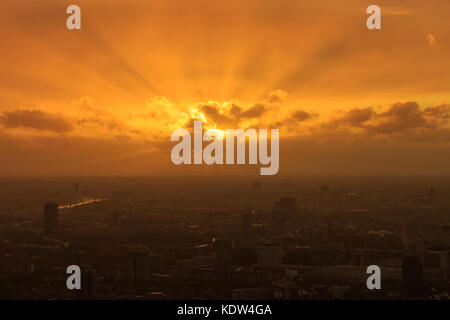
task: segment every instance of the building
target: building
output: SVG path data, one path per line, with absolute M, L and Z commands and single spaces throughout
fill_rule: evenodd
M 295 211 L 296 207 L 296 198 L 290 197 L 282 197 L 278 202 L 277 204 L 279 209 L 290 212 Z
M 250 235 L 252 227 L 252 216 L 251 212 L 243 212 L 241 216 L 241 223 L 242 223 L 241 227 L 242 227 L 241 231 L 244 236 L 246 236 Z
M 429 191 L 429 205 L 432 206 L 433 206 L 435 197 L 435 191 L 433 187 L 431 187 Z
M 233 250 L 234 246 L 234 241 L 231 239 L 223 239 L 213 238 L 213 239 L 212 243 L 215 250 L 226 250 L 230 251 Z
M 132 281 L 136 284 L 143 284 L 150 279 L 151 275 L 150 264 L 150 260 L 149 255 L 146 249 L 142 248 L 140 249 L 134 249 L 128 252 L 128 279 Z
M 254 192 L 258 192 L 261 191 L 262 184 L 259 182 L 254 182 L 253 185 L 253 190 Z
M 435 227 L 434 234 L 434 239 L 437 244 L 442 245 L 446 245 L 446 246 L 450 245 L 450 223 L 445 223 L 447 224 L 441 224 Z
M 285 223 L 289 221 L 290 220 L 297 209 L 296 204 L 296 198 L 290 197 L 283 197 L 278 201 L 276 201 L 273 209 L 272 210 L 272 220 L 276 223 Z
M 58 219 L 58 205 L 55 203 L 46 203 L 44 206 L 44 231 L 46 235 L 53 235 L 57 233 Z
M 440 268 L 441 258 L 441 251 L 439 250 L 425 250 L 424 253 L 424 267 L 435 268 Z
M 314 266 L 323 265 L 335 265 L 337 260 L 337 255 L 335 250 L 331 248 L 325 248 L 306 246 L 296 246 L 288 249 L 286 253 L 285 263 L 291 265 L 310 265 Z
M 151 273 L 159 272 L 163 272 L 167 271 L 167 257 L 165 253 L 149 253 L 149 266 Z
M 444 250 L 440 252 L 440 269 L 442 277 L 444 281 L 449 281 L 450 279 L 450 251 L 448 250 Z
M 80 291 L 82 300 L 83 299 L 89 299 L 87 300 L 96 299 L 97 297 L 97 276 L 96 272 L 92 267 L 88 266 L 82 266 L 81 269 L 81 289 Z
M 232 264 L 234 265 L 249 266 L 256 263 L 257 261 L 257 253 L 255 249 L 251 247 L 247 246 L 238 246 L 232 249 Z
M 258 245 L 257 254 L 257 264 L 261 266 L 281 266 L 282 262 L 282 250 L 280 244 L 272 243 L 262 243 Z
M 423 296 L 424 286 L 423 266 L 421 262 L 419 257 L 415 255 L 408 255 L 403 258 L 402 265 L 402 290 L 405 297 L 410 298 L 417 298 Z
M 243 289 L 236 289 L 232 291 L 232 299 L 235 300 L 266 300 L 271 298 L 270 291 L 266 288 L 245 288 Z

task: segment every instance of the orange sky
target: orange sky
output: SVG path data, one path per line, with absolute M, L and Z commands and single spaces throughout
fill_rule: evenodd
M 131 175 L 182 172 L 170 163 L 170 134 L 174 129 L 186 126 L 194 118 L 203 117 L 208 126 L 218 128 L 263 127 L 280 129 L 280 174 L 301 173 L 375 174 L 450 173 L 450 130 L 448 121 L 450 113 L 450 3 L 446 0 L 335 1 L 265 0 L 169 0 L 23 1 L 3 0 L 0 5 L 0 36 L 2 43 L 0 54 L 0 175 Z M 77 3 L 82 9 L 82 31 L 68 31 L 65 26 L 66 6 Z M 382 10 L 382 30 L 370 31 L 365 28 L 366 9 L 369 4 L 378 4 Z

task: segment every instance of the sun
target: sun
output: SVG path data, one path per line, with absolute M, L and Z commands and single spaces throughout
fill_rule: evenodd
M 214 135 L 213 140 L 214 138 L 222 140 L 225 138 L 225 134 L 226 135 L 224 130 L 214 128 L 210 128 L 209 130 L 208 128 L 206 132 L 209 132 L 213 134 Z

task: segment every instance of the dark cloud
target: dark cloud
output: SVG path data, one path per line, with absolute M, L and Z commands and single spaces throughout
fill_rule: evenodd
M 291 114 L 291 119 L 294 119 L 296 122 L 300 122 L 309 120 L 315 117 L 318 114 L 312 113 L 311 113 L 301 110 L 297 110 Z
M 80 108 L 83 112 L 82 113 L 83 116 L 76 119 L 76 125 L 80 127 L 83 131 L 90 130 L 102 130 L 113 131 L 119 135 L 117 136 L 132 134 L 130 135 L 140 134 L 139 130 L 135 130 L 129 127 L 124 120 L 114 115 L 107 111 L 93 106 L 93 102 L 88 98 L 86 97 L 82 99 Z M 148 118 L 147 114 L 139 116 Z
M 317 113 L 309 112 L 299 109 L 292 112 L 286 117 L 280 120 L 271 123 L 268 127 L 273 128 L 279 128 L 286 127 L 290 130 L 294 130 L 297 132 L 300 127 L 299 125 L 303 122 L 305 122 L 313 119 L 317 117 L 318 115 Z
M 410 102 L 401 102 L 393 104 L 384 111 L 380 112 L 376 112 L 373 108 L 357 108 L 344 112 L 340 112 L 330 120 L 318 124 L 311 134 L 323 140 L 328 140 L 339 136 L 341 141 L 360 141 L 374 139 L 386 139 L 407 142 L 448 142 L 450 129 L 448 121 L 450 113 L 450 106 L 447 104 L 442 104 L 426 108 L 421 108 L 417 102 L 412 101 Z
M 375 111 L 371 108 L 364 108 L 362 109 L 353 109 L 344 113 L 343 115 L 334 121 L 337 124 L 344 124 L 349 125 L 355 127 L 361 127 L 367 121 L 371 119 L 376 115 Z
M 256 103 L 247 109 L 244 109 L 237 104 L 233 104 L 230 109 L 225 111 L 221 110 L 219 106 L 215 104 L 205 104 L 200 106 L 199 109 L 205 116 L 208 120 L 214 123 L 220 127 L 230 127 L 237 126 L 241 120 L 255 119 L 260 117 L 269 110 L 269 107 L 262 103 Z
M 269 91 L 268 98 L 270 103 L 276 103 L 283 102 L 289 99 L 290 96 L 286 91 L 278 89 L 279 90 L 274 90 L 270 92 Z
M 59 133 L 64 133 L 69 132 L 73 130 L 73 126 L 70 121 L 60 116 L 56 115 L 37 110 L 17 110 L 13 111 L 6 111 L 1 114 L 0 119 L 0 123 L 3 127 L 8 128 L 31 128 L 39 130 L 45 130 L 54 132 Z
M 281 132 L 280 145 L 281 173 L 298 172 L 310 173 L 367 174 L 404 174 L 419 173 L 450 174 L 450 129 L 448 121 L 449 106 L 445 104 L 425 108 L 421 107 L 416 102 L 394 103 L 383 111 L 377 111 L 371 108 L 357 108 L 338 114 L 329 121 L 309 122 L 303 126 L 299 125 L 314 118 L 317 114 L 298 109 L 281 118 L 280 125 L 270 127 L 288 129 Z M 0 161 L 0 174 L 61 175 L 73 174 L 82 175 L 103 175 L 126 174 L 135 175 L 160 173 L 189 172 L 187 167 L 174 168 L 169 155 L 173 144 L 167 135 L 155 135 L 145 140 L 137 139 L 131 135 L 117 134 L 111 138 L 91 137 L 82 137 L 74 135 L 39 135 L 35 137 L 21 138 L 0 130 L 0 149 L 4 151 L 5 156 Z M 222 116 L 231 121 L 254 106 L 245 110 L 238 105 L 230 106 L 223 115 L 219 107 L 211 103 L 207 105 L 208 115 L 218 119 Z M 211 170 L 221 169 L 214 166 Z M 0 119 L 6 118 L 4 113 Z M 290 135 L 282 135 L 288 131 Z M 193 125 L 187 125 L 188 130 Z
M 214 105 L 204 105 L 200 107 L 200 109 L 207 119 L 211 121 L 220 126 L 227 126 L 231 125 L 235 123 L 235 119 L 234 115 L 221 113 L 218 106 Z
M 405 131 L 405 130 L 417 128 L 435 128 L 437 124 L 435 120 L 436 117 L 427 118 L 425 112 L 419 108 L 418 102 L 407 102 L 405 103 L 398 103 L 394 104 L 386 111 L 376 115 L 376 119 L 371 123 L 366 126 L 366 127 L 370 132 L 388 134 Z
M 257 118 L 261 116 L 268 110 L 266 106 L 260 103 L 258 103 L 254 105 L 254 106 L 238 115 L 238 117 L 244 119 L 248 119 Z
M 443 104 L 445 103 L 431 107 L 429 107 L 424 110 L 426 114 L 430 115 L 430 116 L 443 119 L 447 119 L 450 118 L 450 105 L 448 104 Z
M 116 119 L 96 117 L 92 116 L 93 117 L 88 117 L 77 120 L 77 125 L 87 128 L 89 127 L 98 128 L 105 128 L 112 131 L 126 131 L 127 127 L 120 121 Z

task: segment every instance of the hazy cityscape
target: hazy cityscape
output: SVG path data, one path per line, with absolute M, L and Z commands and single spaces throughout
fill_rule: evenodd
M 220 177 L 84 178 L 0 179 L 0 299 L 236 299 L 240 300 L 381 299 L 448 299 L 450 290 L 450 177 L 320 177 L 287 177 L 251 179 Z M 66 286 L 68 265 L 79 265 L 82 271 L 82 290 L 68 290 Z M 382 290 L 367 290 L 368 265 L 378 265 L 381 269 Z

